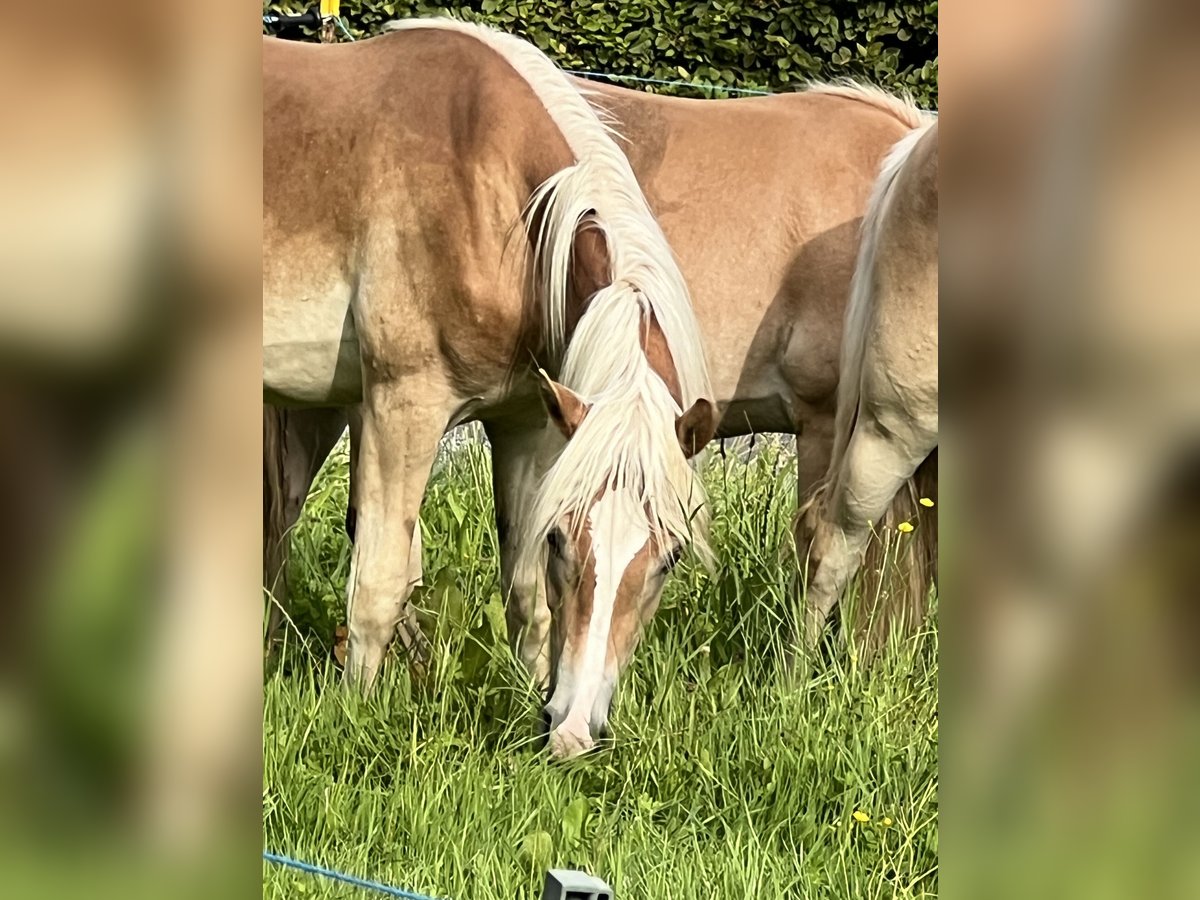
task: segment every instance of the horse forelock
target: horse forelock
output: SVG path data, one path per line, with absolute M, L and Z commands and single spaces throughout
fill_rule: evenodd
M 628 285 L 612 285 L 596 295 L 579 324 L 563 365 L 562 380 L 587 399 L 592 407 L 545 476 L 525 522 L 523 546 L 531 551 L 541 551 L 546 534 L 564 520 L 584 530 L 591 506 L 607 491 L 628 491 L 645 511 L 654 536 L 662 542 L 669 536 L 695 547 L 708 559 L 706 499 L 700 479 L 680 448 L 674 424 L 682 411 L 669 386 L 642 350 L 642 337 L 652 311 L 642 298 L 619 296 L 634 290 Z
M 548 532 L 568 521 L 578 534 L 587 529 L 592 507 L 609 492 L 625 492 L 645 513 L 652 536 L 662 545 L 674 540 L 693 546 L 703 558 L 708 559 L 706 498 L 701 480 L 680 449 L 673 425 L 676 406 L 661 381 L 630 393 L 612 392 L 594 403 L 587 416 L 548 471 L 522 525 L 524 535 L 520 543 L 525 553 L 542 554 Z

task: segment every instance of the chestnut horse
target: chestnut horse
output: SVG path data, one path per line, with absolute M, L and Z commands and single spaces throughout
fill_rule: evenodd
M 858 252 L 861 221 L 882 160 L 894 143 L 933 120 L 929 114 L 880 90 L 853 84 L 819 85 L 802 92 L 739 100 L 694 100 L 661 96 L 581 81 L 576 84 L 610 112 L 625 140 L 625 151 L 687 277 L 705 343 L 721 415 L 719 434 L 726 437 L 770 431 L 796 434 L 801 500 L 819 482 L 828 466 L 833 440 L 843 315 Z M 552 617 L 544 585 L 561 579 L 551 570 L 562 563 L 547 544 L 543 563 L 522 553 L 522 546 L 537 542 L 517 527 L 533 475 L 527 450 L 530 430 L 485 422 L 493 456 L 494 485 L 510 640 L 538 683 L 550 681 Z M 634 611 L 617 609 L 615 628 L 625 629 Z M 908 518 L 904 492 L 897 497 L 896 521 Z
M 449 426 L 472 419 L 526 433 L 522 459 L 544 486 L 571 493 L 552 497 L 530 490 L 558 528 L 585 529 L 607 542 L 616 526 L 607 511 L 637 503 L 646 540 L 635 553 L 638 566 L 655 565 L 689 537 L 667 510 L 700 510 L 703 498 L 686 457 L 710 438 L 716 425 L 708 373 L 685 283 L 625 156 L 599 116 L 565 75 L 532 45 L 508 35 L 446 19 L 397 22 L 393 33 L 351 45 L 311 45 L 264 39 L 264 398 L 275 405 L 305 408 L 358 405 L 361 420 L 354 472 L 356 531 L 347 596 L 349 680 L 370 687 L 396 629 L 409 650 L 422 650 L 407 608 L 418 509 L 440 436 Z M 601 686 L 567 677 L 564 753 L 592 740 L 586 722 L 608 713 Z M 605 629 L 584 623 L 585 641 L 573 637 L 565 645 L 590 672 L 598 633 L 609 648 Z M 606 671 L 625 662 L 619 651 L 598 665 Z M 604 574 L 627 594 L 617 567 Z M 589 519 L 592 506 L 601 505 L 605 521 Z M 526 365 L 531 357 L 561 380 Z M 267 432 L 280 422 L 267 414 Z

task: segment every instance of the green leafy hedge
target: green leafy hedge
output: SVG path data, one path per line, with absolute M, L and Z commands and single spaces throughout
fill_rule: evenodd
M 560 0 L 474 0 L 439 4 L 413 0 L 341 0 L 342 14 L 355 38 L 374 34 L 390 19 L 442 14 L 488 23 L 531 40 L 565 68 L 669 80 L 696 81 L 732 87 L 785 90 L 807 79 L 829 80 L 841 76 L 857 77 L 891 89 L 905 89 L 927 108 L 937 106 L 937 2 L 821 0 L 713 0 L 692 3 L 669 0 Z M 264 3 L 264 10 L 299 12 L 307 7 L 305 0 Z

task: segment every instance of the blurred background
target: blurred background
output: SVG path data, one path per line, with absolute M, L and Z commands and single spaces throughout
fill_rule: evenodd
M 259 530 L 260 221 L 259 10 L 229 1 L 68 3 L 5 9 L 0 65 L 6 100 L 0 138 L 0 593 L 4 611 L 0 684 L 0 862 L 9 896 L 57 897 L 257 895 L 261 884 L 261 630 Z M 945 130 L 942 286 L 945 464 L 942 491 L 942 747 L 943 883 L 950 896 L 1196 896 L 1200 889 L 1197 689 L 1200 603 L 1200 307 L 1194 273 L 1200 249 L 1200 13 L 1183 0 L 1083 4 L 1057 0 L 954 0 L 939 11 L 950 76 L 940 87 Z M 719 3 L 727 15 L 762 15 L 769 2 Z
M 0 685 L 0 860 L 7 897 L 225 896 L 229 882 L 255 892 L 259 883 L 261 626 L 258 497 L 260 330 L 260 146 L 258 10 L 239 3 L 119 2 L 4 5 L 0 74 L 6 87 L 0 146 L 0 477 L 0 606 L 4 611 Z
M 943 627 L 941 784 L 944 886 L 953 896 L 1196 896 L 1200 881 L 1194 850 L 1200 827 L 1191 811 L 1197 788 L 1197 653 L 1200 637 L 1197 581 L 1200 319 L 1195 273 L 1198 226 L 1200 108 L 1187 99 L 1198 86 L 1200 23 L 1195 4 L 1172 2 L 1085 4 L 1023 2 L 953 3 L 941 10 L 940 31 L 947 38 L 941 276 L 944 483 L 941 492 Z

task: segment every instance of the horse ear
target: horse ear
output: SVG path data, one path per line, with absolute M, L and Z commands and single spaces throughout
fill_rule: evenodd
M 568 388 L 552 380 L 546 372 L 538 368 L 538 383 L 542 399 L 550 418 L 568 440 L 572 437 L 590 410 L 590 405 L 584 400 Z
M 690 459 L 712 440 L 715 435 L 717 427 L 717 418 L 715 408 L 709 400 L 700 398 L 676 420 L 676 430 L 680 445 L 686 457 Z

